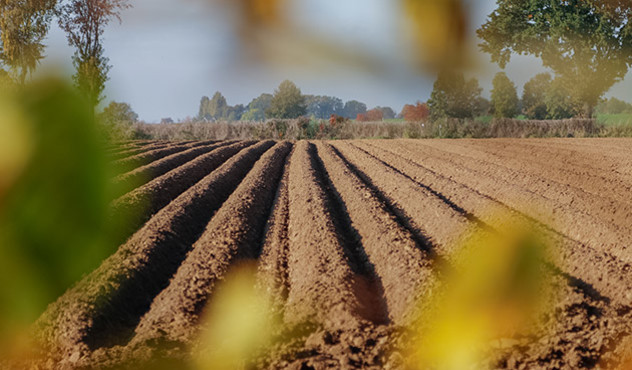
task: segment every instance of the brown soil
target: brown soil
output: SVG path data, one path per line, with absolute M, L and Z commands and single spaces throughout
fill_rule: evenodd
M 110 210 L 110 217 L 113 229 L 120 233 L 120 239 L 124 239 L 136 230 L 154 214 L 174 199 L 244 148 L 255 142 L 239 142 L 234 144 L 220 147 L 200 156 L 189 162 L 166 173 L 135 189 L 113 201 Z
M 410 341 L 410 324 L 433 325 L 417 312 L 440 291 L 442 274 L 469 262 L 459 258 L 462 236 L 494 234 L 501 219 L 510 218 L 531 224 L 558 252 L 548 256 L 542 274 L 550 284 L 552 305 L 529 335 L 492 343 L 483 368 L 626 368 L 621 356 L 631 356 L 632 337 L 632 256 L 628 250 L 632 243 L 632 141 L 625 139 L 495 139 L 491 140 L 397 140 L 310 142 L 191 142 L 131 141 L 107 150 L 117 165 L 136 166 L 114 181 L 133 189 L 112 203 L 112 223 L 125 227 L 119 236 L 122 244 L 110 258 L 49 306 L 33 328 L 48 355 L 41 368 L 153 368 L 161 364 L 171 368 L 189 368 L 189 356 L 199 350 L 200 318 L 229 269 L 245 260 L 258 263 L 257 288 L 267 293 L 282 327 L 275 329 L 270 347 L 244 361 L 248 368 L 404 368 L 402 346 Z
M 206 144 L 199 146 L 195 146 L 190 149 L 179 152 L 157 160 L 128 172 L 114 177 L 114 186 L 122 192 L 116 196 L 121 196 L 137 187 L 142 185 L 198 157 L 203 154 L 220 147 L 234 143 L 235 142 L 221 142 L 217 143 L 211 142 L 210 144 Z

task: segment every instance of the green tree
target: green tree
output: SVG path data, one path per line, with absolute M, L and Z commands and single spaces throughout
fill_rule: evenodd
M 44 46 L 42 42 L 47 36 L 57 0 L 0 0 L 0 61 L 7 66 L 13 78 L 23 84 L 28 74 L 33 72 L 43 57 Z
M 556 78 L 551 83 L 546 91 L 545 97 L 545 101 L 548 119 L 563 119 L 570 118 L 578 114 L 579 109 L 571 94 L 561 79 Z
M 103 92 L 110 68 L 109 59 L 105 57 L 103 48 L 102 37 L 106 27 L 113 18 L 121 22 L 120 12 L 130 7 L 127 0 L 70 0 L 59 8 L 59 26 L 66 32 L 69 45 L 75 48 L 75 52 L 72 58 L 76 71 L 73 78 L 77 87 L 94 107 L 104 98 Z
M 301 90 L 293 83 L 285 79 L 275 91 L 270 106 L 266 111 L 266 117 L 271 118 L 275 118 L 288 119 L 297 118 L 306 114 L 305 97 L 301 94 Z
M 483 51 L 490 53 L 493 61 L 504 67 L 510 59 L 512 54 L 530 54 L 540 58 L 545 66 L 551 68 L 555 73 L 559 84 L 564 86 L 580 109 L 579 114 L 585 117 L 591 117 L 594 108 L 603 94 L 615 83 L 623 78 L 632 62 L 632 9 L 622 1 L 619 7 L 616 1 L 595 1 L 573 0 L 564 1 L 542 0 L 497 0 L 498 7 L 489 17 L 489 21 L 478 30 L 478 35 L 484 41 L 479 45 Z
M 524 85 L 522 98 L 523 108 L 523 113 L 530 119 L 542 120 L 547 118 L 546 94 L 551 84 L 551 75 L 547 73 L 542 73 L 535 76 Z
M 367 108 L 366 104 L 360 102 L 355 100 L 352 100 L 345 103 L 343 110 L 343 116 L 350 119 L 354 119 L 360 114 L 364 114 L 367 112 Z
M 132 108 L 128 103 L 112 101 L 103 111 L 99 116 L 101 122 L 107 125 L 112 125 L 122 123 L 130 124 L 138 121 L 138 115 L 134 112 Z
M 480 95 L 482 90 L 479 86 L 477 79 L 466 80 L 463 73 L 444 71 L 439 74 L 437 79 L 434 84 L 428 106 L 430 110 L 430 116 L 432 120 L 446 117 L 457 118 L 472 118 L 477 114 L 479 105 Z
M 213 119 L 212 118 L 207 109 L 210 100 L 208 96 L 203 96 L 200 101 L 200 104 L 197 118 L 199 119 L 197 120 L 205 120 L 209 121 Z
M 243 115 L 245 111 L 245 107 L 241 104 L 237 104 L 239 105 L 232 106 L 228 106 L 225 112 L 225 116 L 223 117 L 222 118 L 228 121 L 237 121 L 241 120 Z
M 381 111 L 382 111 L 383 117 L 383 119 L 394 119 L 396 116 L 396 114 L 394 110 L 390 107 L 379 107 L 379 106 L 375 108 Z
M 270 107 L 273 95 L 265 93 L 254 99 L 247 105 L 246 110 L 242 115 L 241 119 L 247 121 L 261 121 L 265 120 L 265 114 L 266 110 Z
M 226 118 L 228 111 L 229 107 L 225 98 L 220 92 L 216 92 L 210 100 L 208 97 L 203 97 L 201 101 L 199 116 L 201 119 L 214 120 L 220 120 Z
M 479 96 L 476 100 L 476 111 L 475 115 L 478 116 L 486 116 L 490 114 L 491 110 L 491 102 L 487 99 L 481 96 Z
M 500 72 L 495 75 L 492 83 L 493 87 L 491 91 L 491 104 L 494 110 L 494 117 L 499 118 L 514 118 L 518 113 L 518 105 L 519 101 L 515 85 L 513 83 L 504 72 Z
M 321 119 L 328 119 L 333 113 L 338 115 L 342 114 L 344 107 L 342 100 L 338 98 L 329 96 L 323 96 L 305 95 L 306 103 L 307 114 L 316 118 Z

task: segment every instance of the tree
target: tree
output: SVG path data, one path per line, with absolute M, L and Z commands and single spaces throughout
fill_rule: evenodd
M 382 121 L 383 119 L 383 115 L 382 110 L 378 109 L 379 108 L 375 108 L 370 110 L 365 114 L 367 120 L 373 122 Z
M 105 56 L 102 41 L 102 36 L 107 25 L 113 18 L 121 22 L 120 12 L 130 7 L 127 0 L 70 0 L 65 4 L 60 6 L 59 27 L 66 32 L 69 45 L 75 48 L 75 52 L 72 58 L 76 71 L 72 78 L 79 89 L 87 98 L 94 107 L 103 99 L 103 92 L 110 68 L 109 61 Z
M 412 105 L 408 104 L 405 105 L 402 110 L 401 115 L 403 119 L 409 122 L 419 122 L 424 121 L 428 118 L 429 114 L 429 110 L 427 104 L 419 102 L 417 102 L 416 105 Z
M 486 116 L 490 114 L 491 108 L 491 102 L 487 99 L 481 96 L 479 96 L 476 100 L 476 111 L 475 115 L 478 116 Z
M 344 107 L 341 99 L 335 97 L 327 96 L 323 96 L 305 95 L 306 103 L 307 114 L 316 118 L 321 119 L 325 119 L 329 118 L 333 114 L 338 115 L 342 113 Z
M 114 125 L 120 123 L 126 123 L 130 124 L 138 121 L 138 115 L 132 110 L 131 106 L 127 103 L 121 103 L 112 101 L 108 106 L 104 108 L 103 112 L 99 115 L 99 119 L 106 125 Z
M 225 98 L 220 92 L 215 92 L 212 98 L 207 100 L 205 106 L 200 108 L 204 117 L 210 120 L 219 120 L 225 118 L 229 107 Z
M 364 114 L 367 112 L 367 108 L 366 104 L 360 102 L 355 100 L 351 100 L 351 101 L 346 102 L 343 109 L 343 116 L 350 119 L 356 118 L 358 114 Z
M 491 93 L 491 104 L 494 110 L 494 117 L 499 118 L 514 118 L 518 113 L 518 97 L 515 85 L 513 83 L 504 72 L 498 72 L 495 76 L 492 82 L 493 86 Z
M 271 118 L 275 118 L 288 119 L 297 118 L 306 114 L 305 99 L 300 90 L 295 84 L 288 80 L 285 80 L 280 84 L 272 98 L 270 106 L 266 112 L 266 117 Z
M 601 102 L 597 107 L 596 111 L 600 113 L 610 114 L 632 113 L 632 104 L 626 102 L 616 98 L 612 97 Z
M 197 118 L 199 119 L 197 120 L 203 120 L 210 121 L 212 118 L 210 114 L 209 115 L 207 106 L 208 107 L 210 100 L 207 96 L 203 96 L 200 101 L 200 104 Z
M 560 79 L 556 78 L 551 83 L 546 91 L 545 97 L 545 101 L 547 112 L 547 119 L 563 119 L 570 118 L 578 114 L 578 110 L 579 110 L 570 93 L 563 82 Z
M 390 107 L 377 107 L 374 109 L 378 109 L 382 112 L 383 118 L 384 119 L 394 119 L 396 116 L 396 114 L 394 110 Z
M 254 99 L 247 105 L 246 110 L 243 114 L 241 118 L 242 120 L 251 121 L 261 121 L 265 120 L 265 114 L 266 110 L 270 107 L 273 95 L 265 93 Z
M 232 122 L 241 120 L 243 115 L 245 111 L 245 107 L 241 104 L 237 104 L 239 105 L 232 106 L 228 106 L 225 113 L 225 116 L 223 117 L 222 118 Z
M 480 95 L 482 90 L 479 86 L 477 79 L 466 80 L 462 73 L 444 71 L 439 74 L 434 86 L 428 105 L 430 111 L 430 115 L 433 120 L 444 117 L 459 118 L 473 118 L 477 112 Z
M 512 54 L 531 54 L 541 59 L 544 65 L 554 70 L 558 81 L 570 94 L 576 105 L 580 106 L 582 116 L 591 118 L 592 112 L 600 97 L 615 83 L 623 78 L 632 62 L 632 11 L 628 1 L 595 1 L 573 0 L 564 1 L 542 0 L 498 0 L 498 7 L 490 16 L 488 21 L 477 32 L 483 42 L 479 45 L 483 51 L 490 53 L 493 61 L 504 67 L 510 59 Z
M 0 0 L 0 61 L 7 66 L 14 79 L 23 84 L 28 74 L 33 72 L 42 58 L 44 48 L 43 41 L 48 33 L 57 0 Z
M 530 119 L 542 120 L 547 117 L 546 94 L 551 84 L 551 75 L 547 73 L 542 73 L 535 76 L 524 85 L 522 98 L 523 112 Z

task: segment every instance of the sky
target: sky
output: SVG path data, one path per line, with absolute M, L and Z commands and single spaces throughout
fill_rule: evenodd
M 236 33 L 234 13 L 216 0 L 129 0 L 133 8 L 123 11 L 121 24 L 114 20 L 107 28 L 104 37 L 105 52 L 112 66 L 106 87 L 104 104 L 114 101 L 129 103 L 145 122 L 157 122 L 166 117 L 178 120 L 197 115 L 200 99 L 220 91 L 231 105 L 246 104 L 264 92 L 272 93 L 282 80 L 290 79 L 306 94 L 337 96 L 344 101 L 355 99 L 366 103 L 368 107 L 389 106 L 399 113 L 404 104 L 429 99 L 435 77 L 432 73 L 424 73 L 407 63 L 404 56 L 410 51 L 402 34 L 402 20 L 398 2 L 391 0 L 287 0 L 287 13 L 302 34 L 311 35 L 335 45 L 351 55 L 366 55 L 380 67 L 375 68 L 369 63 L 354 63 L 343 59 L 330 61 L 308 43 L 293 53 L 280 53 L 277 61 L 272 63 L 249 59 L 244 53 Z M 73 51 L 67 44 L 63 32 L 54 25 L 48 36 L 46 55 L 39 73 L 46 73 L 52 70 L 68 75 L 73 74 L 71 59 Z M 516 85 L 520 94 L 524 83 L 538 73 L 546 71 L 539 60 L 528 56 L 514 56 L 505 70 Z M 492 78 L 500 69 L 491 63 L 488 55 L 475 51 L 476 67 L 467 74 L 479 80 L 484 96 L 489 96 Z M 468 0 L 471 35 L 495 8 L 494 0 Z M 632 101 L 632 72 L 605 95 Z

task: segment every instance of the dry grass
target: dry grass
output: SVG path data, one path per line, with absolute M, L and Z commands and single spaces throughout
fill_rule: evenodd
M 406 123 L 388 122 L 345 122 L 332 125 L 327 121 L 319 121 L 303 119 L 293 120 L 269 120 L 265 122 L 228 122 L 206 123 L 152 124 L 139 123 L 122 130 L 118 129 L 118 133 L 123 133 L 121 139 L 194 140 L 214 140 L 283 139 L 290 140 L 313 139 L 420 138 L 476 138 L 581 137 L 632 137 L 632 126 L 606 126 L 599 124 L 593 119 L 576 119 L 541 121 L 533 120 L 496 119 L 488 123 L 471 120 L 445 119 L 432 122 L 410 122 Z

